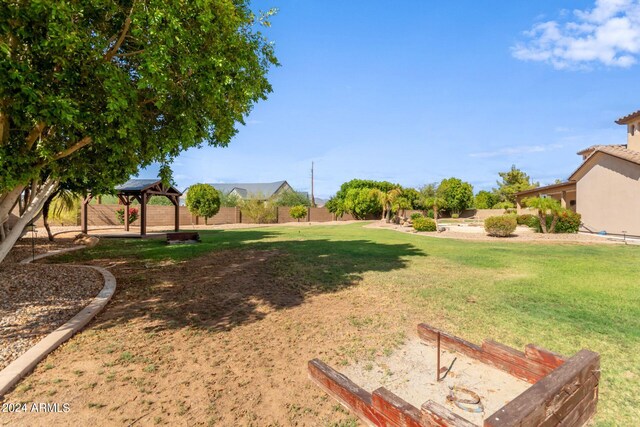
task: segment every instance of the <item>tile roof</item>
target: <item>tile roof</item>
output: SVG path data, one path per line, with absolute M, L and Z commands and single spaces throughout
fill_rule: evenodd
M 584 167 L 588 161 L 598 153 L 602 153 L 628 161 L 635 164 L 640 165 L 640 152 L 627 149 L 625 145 L 602 145 L 600 146 L 593 146 L 595 147 L 591 153 L 575 171 L 570 175 L 569 180 L 572 180 L 576 173 Z
M 630 121 L 640 117 L 640 110 L 638 110 L 626 116 L 620 118 L 615 121 L 616 124 L 626 124 Z
M 576 154 L 581 155 L 582 155 L 588 152 L 590 152 L 594 150 L 599 149 L 603 147 L 617 147 L 621 148 L 626 149 L 627 145 L 625 144 L 616 144 L 612 145 L 594 145 L 581 150 Z

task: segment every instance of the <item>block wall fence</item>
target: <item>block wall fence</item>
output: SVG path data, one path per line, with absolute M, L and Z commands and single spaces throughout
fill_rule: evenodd
M 88 226 L 119 226 L 115 212 L 124 206 L 115 204 L 89 204 L 88 209 Z M 172 227 L 174 223 L 174 207 L 161 205 L 147 205 L 147 226 L 165 226 Z M 251 219 L 242 213 L 241 209 L 237 207 L 221 207 L 219 212 L 213 217 L 207 219 L 206 223 L 210 225 L 216 225 L 246 223 L 254 223 Z M 300 222 L 323 222 L 356 220 L 353 216 L 348 213 L 338 218 L 324 207 L 308 208 L 307 217 L 300 220 Z M 490 216 L 503 215 L 504 209 L 484 209 L 478 210 L 470 209 L 461 212 L 460 218 L 473 218 L 482 220 Z M 191 214 L 186 206 L 180 206 L 180 227 L 187 227 L 193 225 L 204 225 L 206 220 L 202 217 L 197 217 Z M 277 207 L 277 223 L 298 222 L 289 215 L 289 207 Z M 405 214 L 407 217 L 416 212 L 423 212 L 416 210 L 406 210 Z M 43 221 L 40 217 L 36 222 L 36 226 L 43 227 Z M 75 224 L 62 224 L 65 225 L 80 225 L 80 215 L 79 213 Z M 54 220 L 50 220 L 50 225 L 62 225 Z M 370 217 L 366 220 L 374 220 L 379 218 Z M 139 225 L 138 220 L 132 225 Z M 445 219 L 448 216 L 440 216 Z M 136 205 L 131 207 L 138 208 Z

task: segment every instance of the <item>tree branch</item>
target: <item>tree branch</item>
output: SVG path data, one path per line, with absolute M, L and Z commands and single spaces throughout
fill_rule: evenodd
M 134 1 L 129 13 L 124 23 L 123 28 L 118 39 L 112 48 L 108 50 L 104 57 L 104 58 L 108 63 L 116 55 L 120 47 L 124 41 L 127 34 L 129 30 L 131 23 L 131 16 L 135 5 L 135 1 Z
M 30 150 L 37 139 L 42 133 L 46 125 L 44 122 L 40 121 L 34 127 L 26 138 L 25 141 L 27 150 Z
M 146 50 L 144 49 L 140 49 L 142 50 L 139 50 L 131 52 L 120 54 L 116 54 L 112 56 L 116 57 L 120 57 L 120 58 L 132 56 L 142 53 Z
M 75 144 L 68 148 L 62 151 L 55 155 L 53 159 L 54 161 L 66 157 L 70 155 L 76 151 L 89 144 L 92 142 L 92 138 L 87 136 L 83 138 Z

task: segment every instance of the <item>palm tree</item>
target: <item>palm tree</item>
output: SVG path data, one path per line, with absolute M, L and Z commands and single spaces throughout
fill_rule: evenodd
M 429 196 L 424 198 L 422 202 L 423 206 L 431 206 L 433 210 L 434 215 L 434 219 L 436 226 L 436 230 L 438 230 L 438 213 L 439 209 L 444 207 L 446 205 L 445 201 L 441 197 L 435 196 Z
M 371 194 L 377 197 L 382 207 L 383 211 L 382 218 L 388 223 L 390 222 L 393 209 L 394 202 L 402 195 L 402 190 L 399 188 L 395 188 L 385 192 L 378 189 L 372 189 Z
M 80 195 L 74 191 L 62 188 L 58 188 L 45 202 L 41 214 L 42 214 L 44 226 L 47 232 L 49 241 L 53 241 L 54 237 L 50 229 L 48 221 L 50 216 L 54 218 L 61 218 L 64 213 L 71 212 L 77 209 L 80 198 Z M 52 206 L 54 210 L 50 210 Z
M 552 233 L 555 231 L 555 227 L 558 220 L 558 214 L 562 209 L 559 201 L 548 197 L 543 198 L 539 197 L 525 198 L 522 203 L 526 206 L 537 209 L 538 217 L 541 229 L 543 233 Z M 552 221 L 548 229 L 546 220 L 547 213 L 551 213 L 553 217 Z

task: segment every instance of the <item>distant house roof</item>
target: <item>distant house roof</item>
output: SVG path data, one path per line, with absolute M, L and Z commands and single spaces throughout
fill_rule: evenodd
M 275 194 L 286 184 L 289 185 L 285 180 L 268 183 L 211 183 L 209 184 L 219 191 L 226 195 L 235 190 L 235 191 L 240 197 L 245 198 L 255 195 L 261 195 L 268 199 Z

